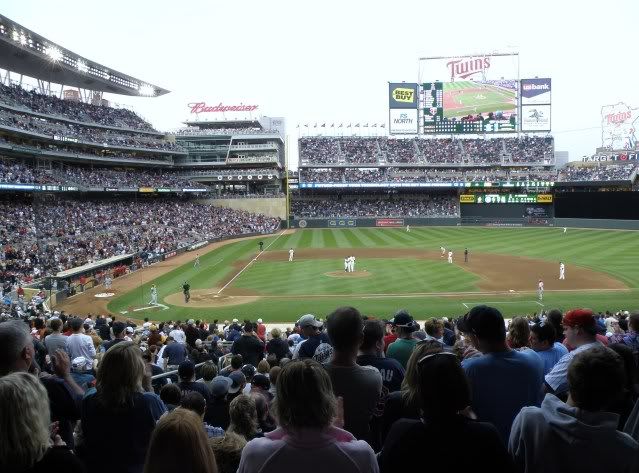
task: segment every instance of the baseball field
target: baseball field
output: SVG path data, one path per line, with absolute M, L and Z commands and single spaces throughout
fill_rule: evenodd
M 444 113 L 445 118 L 462 117 L 471 114 L 485 113 L 501 111 L 508 117 L 511 113 L 516 113 L 517 106 L 516 93 L 515 89 L 510 89 L 490 84 L 486 84 L 470 81 L 444 82 L 444 91 L 443 95 Z
M 68 300 L 62 308 L 73 312 L 111 313 L 138 319 L 148 317 L 154 320 L 189 319 L 261 318 L 273 322 L 289 322 L 308 312 L 323 316 L 338 306 L 353 305 L 366 314 L 385 318 L 398 309 L 406 308 L 418 318 L 461 315 L 474 305 L 484 303 L 499 307 L 506 315 L 533 313 L 545 308 L 589 307 L 595 310 L 638 309 L 639 302 L 639 233 L 630 231 L 570 229 L 564 234 L 562 228 L 421 227 L 407 232 L 402 228 L 327 229 L 286 231 L 268 237 L 237 240 L 213 245 L 200 250 L 200 266 L 194 267 L 195 252 L 187 253 L 115 280 L 109 296 L 101 286 Z M 355 272 L 344 273 L 344 258 L 351 255 L 356 257 Z M 157 284 L 159 306 L 149 305 L 151 284 Z M 191 285 L 191 300 L 186 304 L 181 289 L 185 280 Z M 453 264 L 441 257 L 440 246 L 453 251 Z M 539 278 L 546 284 L 543 299 L 539 300 L 536 290 Z M 559 280 L 560 260 L 566 264 L 566 280 Z M 289 248 L 295 249 L 294 261 L 288 262 Z M 469 262 L 464 262 L 464 248 L 469 249 Z M 264 251 L 259 253 L 259 240 L 264 242 Z

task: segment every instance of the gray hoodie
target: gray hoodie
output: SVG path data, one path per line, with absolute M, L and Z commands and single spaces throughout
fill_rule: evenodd
M 637 473 L 639 465 L 639 444 L 628 435 L 616 430 L 618 423 L 618 415 L 606 412 L 591 412 L 567 405 L 552 394 L 547 394 L 540 407 L 524 407 L 514 420 L 510 436 L 508 448 L 520 472 L 529 473 L 568 473 L 572 472 L 581 473 L 591 472 L 600 473 Z

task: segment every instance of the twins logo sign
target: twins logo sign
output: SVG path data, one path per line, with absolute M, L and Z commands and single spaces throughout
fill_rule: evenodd
M 390 109 L 390 123 L 389 130 L 391 134 L 417 134 L 418 130 L 418 109 L 411 110 L 405 109 Z

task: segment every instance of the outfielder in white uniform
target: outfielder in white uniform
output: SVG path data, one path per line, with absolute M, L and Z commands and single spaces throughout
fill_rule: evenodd
M 563 262 L 560 262 L 559 273 L 560 271 L 559 278 L 561 280 L 565 280 L 565 266 Z
M 440 248 L 441 254 L 442 259 L 445 256 L 446 250 L 442 245 Z
M 540 279 L 538 283 L 538 297 L 540 301 L 543 300 L 544 284 L 542 280 Z
M 289 248 L 289 260 L 288 260 L 289 262 L 293 261 L 294 255 L 294 251 L 292 247 L 290 250 Z
M 349 272 L 353 272 L 353 257 L 351 256 L 348 257 L 347 271 Z
M 454 252 L 450 251 L 448 253 L 448 263 L 453 263 L 453 253 Z
M 406 232 L 410 232 L 410 225 L 407 225 L 406 228 Z
M 348 257 L 344 259 L 344 271 L 347 272 L 348 272 L 349 264 L 349 259 Z
M 157 305 L 157 289 L 155 284 L 151 286 L 151 291 L 150 289 L 151 296 L 150 305 Z
M 351 272 L 354 272 L 355 270 L 355 264 L 356 258 L 353 256 L 351 256 L 351 264 L 350 269 L 351 267 Z
M 199 254 L 196 254 L 196 258 L 194 262 L 194 268 L 196 268 L 200 266 L 200 259 Z
M 565 227 L 563 227 L 563 233 L 565 234 L 567 232 L 567 228 Z

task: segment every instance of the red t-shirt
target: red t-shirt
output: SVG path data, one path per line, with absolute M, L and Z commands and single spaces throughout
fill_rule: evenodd
M 383 337 L 384 343 L 384 351 L 385 353 L 387 349 L 390 344 L 397 340 L 398 337 L 397 334 L 392 333 L 387 335 Z
M 258 324 L 257 327 L 257 332 L 258 338 L 259 338 L 263 341 L 265 340 L 266 328 L 267 327 L 263 324 Z

